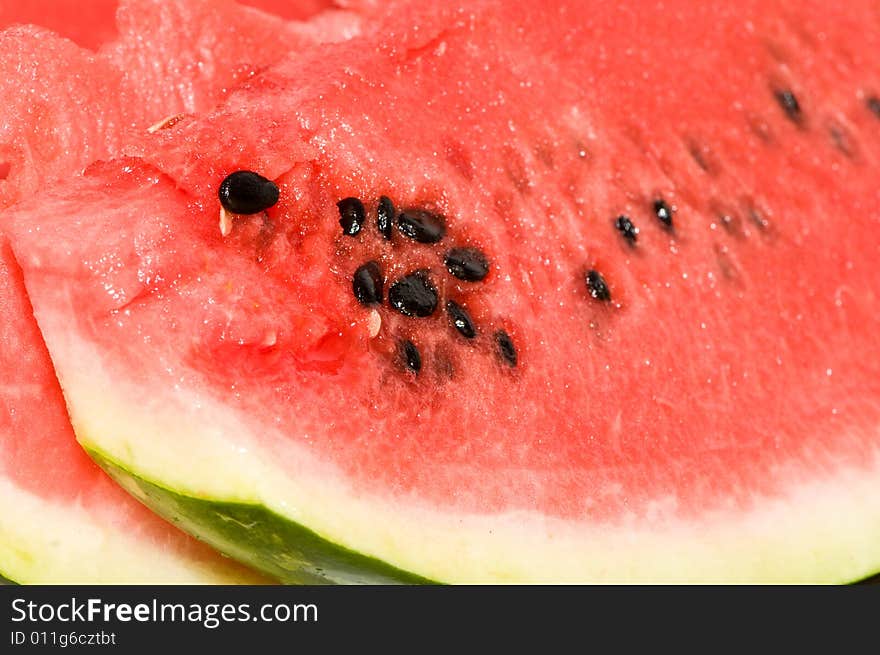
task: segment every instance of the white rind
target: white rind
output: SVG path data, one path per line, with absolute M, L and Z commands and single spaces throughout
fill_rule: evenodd
M 136 538 L 133 531 L 123 531 L 78 505 L 60 505 L 44 499 L 17 486 L 8 478 L 0 479 L 0 574 L 16 582 L 32 584 L 254 584 L 262 580 L 230 561 L 210 557 L 200 558 Z
M 858 468 L 842 464 L 824 479 L 800 479 L 797 470 L 780 470 L 780 480 L 791 480 L 787 495 L 771 498 L 754 497 L 753 510 L 716 511 L 689 522 L 676 517 L 674 499 L 657 499 L 655 515 L 649 520 L 622 517 L 616 524 L 573 523 L 526 511 L 476 516 L 446 511 L 412 498 L 366 496 L 350 486 L 340 471 L 290 440 L 285 463 L 253 446 L 274 437 L 259 433 L 217 401 L 184 388 L 161 390 L 112 377 L 103 367 L 99 351 L 65 328 L 64 312 L 37 315 L 68 400 L 75 430 L 83 444 L 99 450 L 136 475 L 181 493 L 214 500 L 256 503 L 309 528 L 327 539 L 430 579 L 454 583 L 557 582 L 636 583 L 842 582 L 858 579 L 880 570 L 880 450 L 864 453 L 865 466 Z

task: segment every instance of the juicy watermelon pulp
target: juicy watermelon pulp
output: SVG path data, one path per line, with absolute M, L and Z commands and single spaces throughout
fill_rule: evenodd
M 115 19 L 115 15 L 119 0 L 89 0 L 85 3 L 78 0 L 24 0 L 17 2 L 0 2 L 0 29 L 13 25 L 36 25 L 54 32 L 89 50 L 97 50 L 102 44 L 115 38 L 118 34 Z
M 257 583 L 263 579 L 222 557 L 155 516 L 120 489 L 77 445 L 49 356 L 32 315 L 19 270 L 7 242 L 0 243 L 0 336 L 0 363 L 5 373 L 0 395 L 0 572 L 6 579 L 30 583 L 210 583 L 214 584 Z
M 191 114 L 208 110 L 235 86 L 277 60 L 309 44 L 346 39 L 360 30 L 360 17 L 351 11 L 328 9 L 309 21 L 288 21 L 227 0 L 191 0 L 172 2 L 157 0 L 128 0 L 89 7 L 96 13 L 94 35 L 104 34 L 95 51 L 80 47 L 75 41 L 97 44 L 79 38 L 90 26 L 68 19 L 74 10 L 65 0 L 57 4 L 53 0 L 38 13 L 28 3 L 6 9 L 6 15 L 0 13 L 0 26 L 11 24 L 0 36 L 4 57 L 0 62 L 0 77 L 7 88 L 7 100 L 0 109 L 0 209 L 83 170 L 93 162 L 120 154 L 125 145 L 142 138 L 149 128 L 175 116 L 181 121 Z M 105 25 L 112 19 L 117 37 L 107 40 Z M 46 30 L 60 24 L 68 26 L 60 36 Z M 37 25 L 20 24 L 40 14 Z
M 880 19 L 872 3 L 779 5 L 672 2 L 657 8 L 559 0 L 534 7 L 487 1 L 463 5 L 395 4 L 379 29 L 341 44 L 306 47 L 247 80 L 213 109 L 120 148 L 127 158 L 104 162 L 9 212 L 14 249 L 81 442 L 132 494 L 231 556 L 289 581 L 523 581 L 602 582 L 848 581 L 880 569 L 880 296 L 877 165 L 880 158 L 880 74 L 869 55 L 880 47 Z M 217 228 L 217 186 L 237 168 L 258 171 L 279 183 L 282 198 L 264 215 L 237 217 L 227 238 Z M 374 226 L 377 201 L 384 194 L 399 208 L 425 209 L 445 217 L 446 234 L 439 244 L 415 243 L 396 230 L 387 242 Z M 404 317 L 387 303 L 390 285 L 412 271 L 425 271 L 437 291 L 439 309 L 427 318 Z M 469 283 L 448 275 L 442 257 L 450 246 L 479 247 L 492 263 L 486 280 Z M 352 294 L 352 274 L 367 260 L 380 265 L 385 303 L 364 308 Z M 341 233 L 337 203 L 347 197 L 363 198 L 368 222 L 354 238 Z M 451 326 L 445 304 L 452 299 L 471 313 L 478 335 L 468 340 Z M 415 344 L 423 362 L 417 374 L 401 363 L 400 343 Z M 499 357 L 496 333 L 509 333 L 517 352 L 516 367 Z M 615 226 L 620 214 L 640 229 L 633 244 Z

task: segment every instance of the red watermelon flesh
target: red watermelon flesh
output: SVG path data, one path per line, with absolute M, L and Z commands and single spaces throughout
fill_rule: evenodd
M 26 583 L 258 583 L 261 578 L 232 563 L 160 519 L 114 484 L 77 444 L 67 414 L 63 397 L 24 289 L 21 272 L 6 241 L 0 242 L 0 360 L 4 373 L 0 396 L 0 541 L 0 573 L 7 578 Z
M 127 123 L 123 107 L 114 101 L 121 82 L 120 73 L 88 51 L 41 28 L 22 26 L 8 29 L 0 33 L 0 42 L 4 55 L 0 62 L 0 83 L 6 99 L 0 108 L 0 161 L 6 169 L 0 180 L 0 207 L 8 206 L 33 193 L 45 184 L 78 172 L 86 164 L 98 158 L 108 157 L 121 146 Z
M 868 2 L 836 10 L 811 2 L 799 6 L 668 3 L 662 12 L 635 5 L 559 1 L 534 7 L 489 2 L 457 7 L 398 6 L 378 35 L 306 51 L 248 80 L 212 113 L 181 123 L 128 150 L 135 158 L 100 165 L 11 215 L 17 254 L 82 443 L 130 473 L 195 501 L 246 502 L 309 528 L 326 540 L 429 578 L 456 581 L 845 580 L 880 569 L 880 382 L 880 284 L 876 168 L 880 155 L 880 75 L 868 58 L 880 43 L 877 9 Z M 425 270 L 437 289 L 439 309 L 428 318 L 404 317 L 387 305 L 362 307 L 351 292 L 357 266 L 378 262 L 386 289 L 410 271 Z M 258 171 L 280 183 L 281 199 L 265 216 L 239 217 L 225 240 L 218 231 L 216 189 L 226 174 L 240 168 Z M 416 244 L 397 231 L 385 242 L 374 228 L 377 200 L 384 193 L 398 206 L 445 215 L 447 234 L 438 245 Z M 445 272 L 443 254 L 452 246 L 478 247 L 492 263 L 484 282 L 462 282 Z M 342 234 L 336 202 L 351 195 L 365 200 L 368 221 L 356 239 Z M 444 306 L 451 299 L 468 309 L 478 334 L 469 341 L 453 328 Z M 272 568 L 285 559 L 284 543 L 245 553 L 247 561 Z M 419 348 L 423 368 L 415 375 L 399 362 L 402 339 Z M 497 330 L 508 332 L 518 353 L 514 368 L 498 356 Z M 633 244 L 614 226 L 624 214 L 640 229 Z M 207 527 L 190 514 L 188 528 L 198 533 Z
M 105 46 L 103 54 L 124 73 L 120 100 L 134 105 L 145 115 L 159 120 L 170 114 L 202 111 L 210 108 L 232 88 L 267 65 L 310 43 L 346 38 L 359 30 L 359 19 L 351 12 L 333 12 L 333 29 L 327 29 L 322 21 L 316 28 L 310 23 L 284 20 L 227 0 L 190 0 L 175 2 L 160 0 L 130 0 L 121 5 L 117 17 L 121 38 L 118 43 Z
M 298 0 L 294 3 L 287 0 L 240 0 L 239 4 L 253 7 L 289 20 L 303 20 L 311 18 L 318 14 L 338 7 L 338 3 L 333 0 Z
M 5 54 L 0 65 L 0 85 L 7 99 L 0 111 L 0 206 L 8 206 L 65 176 L 76 174 L 93 161 L 119 154 L 122 144 L 137 140 L 150 126 L 177 114 L 207 110 L 244 79 L 280 57 L 309 43 L 349 38 L 360 29 L 360 18 L 351 11 L 330 11 L 311 23 L 285 20 L 226 0 L 190 0 L 184 1 L 122 0 L 117 12 L 118 37 L 102 45 L 97 54 L 36 26 L 21 25 L 0 32 L 0 46 Z M 54 26 L 55 19 L 41 21 L 39 25 Z
M 96 50 L 104 44 L 118 37 L 116 13 L 121 4 L 124 11 L 130 11 L 132 0 L 87 0 L 21 0 L 0 4 L 0 30 L 9 26 L 31 24 L 51 30 L 85 48 Z M 238 0 L 235 4 L 254 8 L 288 21 L 327 21 L 342 17 L 345 13 L 355 11 L 359 14 L 375 13 L 379 9 L 372 1 L 296 0 Z M 153 3 L 152 12 L 162 12 L 162 3 Z M 221 18 L 225 12 L 221 4 L 214 9 Z M 189 21 L 189 16 L 181 16 L 184 20 Z M 280 43 L 270 41 L 277 48 Z M 149 7 L 142 2 L 141 7 Z M 144 29 L 142 35 L 149 32 Z
M 115 16 L 119 0 L 33 0 L 19 0 L 0 3 L 0 30 L 13 25 L 35 25 L 52 31 L 87 49 L 96 50 L 104 43 L 113 39 L 117 36 Z

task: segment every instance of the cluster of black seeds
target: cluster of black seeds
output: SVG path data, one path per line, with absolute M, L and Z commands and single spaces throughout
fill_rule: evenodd
M 787 119 L 804 130 L 807 126 L 807 119 L 805 110 L 792 88 L 774 85 L 769 88 L 773 98 Z M 588 297 L 601 302 L 610 302 L 611 292 L 603 274 L 592 268 L 583 276 Z M 620 214 L 613 221 L 613 226 L 629 246 L 635 246 L 638 239 L 639 229 L 628 215 Z M 675 207 L 668 204 L 663 198 L 657 197 L 650 202 L 653 213 L 665 229 L 672 231 Z M 834 145 L 846 155 L 853 156 L 853 149 L 851 140 L 844 129 L 835 123 L 828 131 Z M 745 211 L 747 217 L 758 229 L 765 232 L 771 228 L 765 213 L 752 203 L 748 201 Z M 864 97 L 864 106 L 872 114 L 880 120 L 880 95 L 873 93 Z M 705 171 L 711 173 L 712 169 L 699 149 L 691 145 L 689 150 L 699 166 Z M 723 227 L 729 231 L 733 231 L 734 217 L 730 214 L 720 210 L 719 218 Z M 722 265 L 722 269 L 728 277 L 729 265 Z M 765 135 L 758 134 L 766 140 Z
M 806 126 L 805 113 L 803 107 L 792 89 L 785 87 L 771 86 L 772 96 L 788 120 L 802 128 Z M 598 301 L 607 302 L 611 300 L 611 294 L 606 280 L 599 271 L 590 268 L 584 276 L 584 281 L 589 297 Z M 639 230 L 629 216 L 621 214 L 613 220 L 614 227 L 629 245 L 634 246 L 638 239 Z M 651 206 L 654 215 L 666 229 L 672 230 L 675 208 L 667 203 L 663 198 L 657 197 L 652 202 Z M 760 230 L 768 230 L 769 222 L 762 212 L 751 203 L 746 211 L 749 218 Z M 836 146 L 846 154 L 851 154 L 845 133 L 841 129 L 831 128 L 830 134 Z M 880 98 L 876 95 L 869 95 L 863 100 L 869 112 L 880 118 Z M 708 172 L 710 170 L 698 149 L 691 147 L 689 149 L 700 167 Z M 722 211 L 720 218 L 722 225 L 729 231 L 734 220 L 730 214 Z
M 406 239 L 425 244 L 439 244 L 447 235 L 444 216 L 419 208 L 397 210 L 389 197 L 382 195 L 377 202 L 375 227 L 384 240 L 392 241 L 395 228 Z M 267 210 L 279 200 L 279 189 L 273 182 L 252 171 L 242 170 L 233 173 L 223 180 L 218 192 L 223 209 L 236 214 L 252 214 Z M 409 272 L 390 283 L 387 292 L 387 303 L 402 315 L 415 318 L 432 316 L 441 305 L 438 291 L 426 269 Z M 481 282 L 489 274 L 489 260 L 479 248 L 456 246 L 444 251 L 443 264 L 450 275 L 467 282 Z M 357 300 L 365 306 L 380 305 L 385 301 L 385 281 L 379 262 L 371 260 L 359 266 L 353 275 L 352 290 Z M 345 235 L 355 237 L 360 234 L 367 220 L 367 210 L 359 198 L 348 197 L 338 201 L 339 223 Z M 442 305 L 451 326 L 460 336 L 468 340 L 476 338 L 479 330 L 467 309 L 450 298 Z M 771 86 L 772 96 L 787 119 L 802 129 L 806 127 L 805 111 L 791 88 Z M 588 297 L 603 303 L 611 302 L 611 291 L 603 273 L 590 267 L 583 276 Z M 512 367 L 518 364 L 517 350 L 509 334 L 503 330 L 493 332 L 494 345 L 500 361 Z M 398 357 L 405 367 L 416 373 L 422 369 L 422 357 L 417 346 L 410 340 L 401 338 L 397 342 Z M 640 230 L 629 216 L 620 213 L 613 221 L 614 228 L 629 246 L 635 247 Z M 654 215 L 663 227 L 672 231 L 675 208 L 662 198 L 656 197 L 649 202 Z M 833 125 L 829 132 L 836 146 L 848 156 L 852 154 L 846 132 Z M 746 214 L 759 229 L 768 229 L 769 221 L 758 208 L 750 204 Z M 880 120 L 880 96 L 870 93 L 864 100 L 864 107 Z M 704 171 L 713 172 L 698 147 L 690 146 L 690 153 Z M 734 218 L 722 211 L 719 215 L 723 226 L 730 231 Z M 722 264 L 723 272 L 730 267 Z
M 614 218 L 614 227 L 629 244 L 634 245 L 637 241 L 640 230 L 629 216 L 622 214 Z M 674 208 L 661 198 L 656 198 L 652 203 L 652 211 L 665 228 L 672 228 Z
M 434 315 L 441 306 L 440 294 L 427 269 L 412 270 L 389 283 L 386 294 L 384 277 L 379 261 L 370 260 L 357 267 L 352 278 L 352 290 L 356 299 L 364 306 L 380 306 L 387 300 L 388 305 L 402 315 L 411 318 L 422 318 Z M 375 225 L 380 236 L 387 241 L 392 241 L 395 228 L 405 239 L 424 244 L 438 244 L 447 236 L 446 222 L 442 215 L 420 208 L 410 208 L 397 211 L 391 199 L 383 194 L 377 203 Z M 453 246 L 443 253 L 443 263 L 447 272 L 455 278 L 468 282 L 480 282 L 489 274 L 490 262 L 482 250 L 469 246 Z M 358 237 L 367 223 L 367 212 L 364 204 L 359 198 L 347 197 L 337 202 L 340 226 L 345 236 Z M 442 307 L 446 314 L 451 328 L 463 338 L 470 340 L 477 338 L 479 330 L 468 310 L 456 300 L 448 299 Z M 416 373 L 422 369 L 423 359 L 418 347 L 412 340 L 402 338 L 397 340 L 397 357 L 406 368 Z M 509 334 L 503 330 L 497 330 L 492 334 L 496 353 L 502 363 L 514 368 L 518 362 L 517 350 Z
M 603 302 L 611 302 L 610 290 L 604 276 L 597 270 L 591 269 L 586 272 L 584 279 L 588 294 L 591 298 Z M 629 245 L 634 246 L 638 239 L 639 229 L 629 216 L 622 214 L 617 216 L 613 223 L 614 227 Z M 674 208 L 661 198 L 655 198 L 651 204 L 653 212 L 664 228 L 671 229 L 673 225 Z

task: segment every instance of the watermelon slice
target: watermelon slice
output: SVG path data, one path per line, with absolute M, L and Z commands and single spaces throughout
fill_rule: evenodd
M 4 373 L 0 398 L 0 576 L 22 583 L 175 583 L 228 584 L 265 582 L 262 578 L 211 550 L 150 513 L 146 508 L 119 489 L 101 469 L 93 463 L 76 442 L 54 371 L 29 305 L 19 269 L 5 240 L 0 245 L 0 364 Z
M 288 23 L 229 3 L 159 3 L 142 0 L 125 0 L 119 11 L 120 32 L 116 38 L 116 2 L 80 4 L 54 0 L 5 6 L 0 11 L 0 25 L 35 22 L 42 26 L 18 25 L 0 34 L 4 57 L 0 63 L 7 98 L 0 123 L 0 204 L 7 205 L 59 179 L 78 173 L 85 164 L 118 151 L 126 140 L 135 139 L 158 114 L 210 107 L 247 68 L 281 57 L 280 39 L 289 51 L 301 43 L 344 37 L 347 30 L 358 29 L 354 15 L 333 11 L 337 33 L 327 27 Z M 18 269 L 4 241 L 2 266 L 3 366 L 7 373 L 0 398 L 3 409 L 0 460 L 3 507 L 0 517 L 0 572 L 19 582 L 257 582 L 265 579 L 225 560 L 152 515 L 113 485 L 76 445 L 55 376 L 26 300 Z M 218 50 L 226 62 L 241 62 L 230 68 L 213 66 Z M 148 39 L 139 30 L 147 21 L 154 32 Z M 186 34 L 168 27 L 186 25 Z M 67 39 L 45 30 L 57 28 Z M 41 516 L 40 526 L 27 517 Z
M 121 484 L 159 512 L 236 558 L 289 581 L 608 582 L 834 582 L 856 580 L 880 569 L 880 216 L 875 171 L 880 160 L 880 73 L 869 57 L 880 48 L 880 26 L 874 4 L 695 3 L 677 0 L 655 5 L 556 0 L 544 3 L 397 4 L 376 34 L 305 50 L 248 80 L 214 110 L 125 148 L 129 158 L 103 163 L 8 213 L 14 247 L 80 441 Z M 228 237 L 217 228 L 220 181 L 236 170 L 254 170 L 280 186 L 280 200 L 265 212 L 234 216 Z

